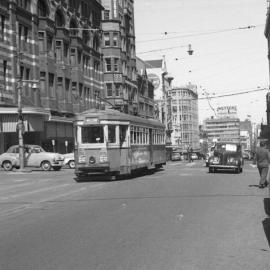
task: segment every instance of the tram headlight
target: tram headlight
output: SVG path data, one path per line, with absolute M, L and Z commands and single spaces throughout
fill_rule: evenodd
M 84 155 L 79 155 L 79 159 L 78 157 L 79 163 L 86 163 L 86 156 Z
M 101 153 L 99 157 L 99 159 L 100 163 L 104 163 L 108 162 L 108 158 L 107 153 Z

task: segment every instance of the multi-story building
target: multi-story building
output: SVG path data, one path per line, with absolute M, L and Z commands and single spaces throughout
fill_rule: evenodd
M 218 107 L 217 110 L 217 117 L 220 118 L 235 118 L 239 117 L 237 115 L 237 107 L 235 106 L 221 106 L 223 107 Z
M 239 118 L 216 118 L 212 117 L 212 118 L 204 120 L 204 129 L 207 135 L 208 141 L 209 143 L 213 142 L 222 141 L 226 141 L 239 142 L 240 140 L 240 122 Z
M 244 120 L 246 121 L 240 121 L 240 137 L 243 147 L 243 149 L 246 149 L 251 150 L 251 149 L 253 138 L 252 124 L 250 120 L 248 119 Z
M 175 87 L 169 91 L 169 95 L 171 99 L 171 103 L 170 105 L 172 112 L 172 130 L 173 130 L 171 138 L 172 138 L 172 145 L 180 148 L 184 150 L 191 146 L 194 150 L 199 148 L 199 134 L 198 111 L 198 100 L 197 87 L 194 85 L 189 84 L 189 85 L 182 87 Z
M 102 20 L 103 39 L 104 71 L 105 97 L 108 102 L 106 106 L 112 106 L 117 107 L 126 113 L 133 114 L 138 114 L 138 106 L 139 100 L 137 84 L 136 59 L 135 48 L 134 12 L 134 0 L 101 0 L 102 4 L 104 8 Z
M 138 115 L 145 118 L 155 118 L 155 113 L 154 108 L 155 110 L 154 97 L 154 87 L 153 82 L 149 80 L 148 75 L 146 69 L 146 63 L 141 59 L 137 57 L 136 59 L 137 69 L 138 75 L 137 73 L 138 94 L 138 100 L 139 104 L 138 109 Z
M 1 0 L 0 5 L 0 51 L 1 55 L 0 66 L 0 95 L 1 99 L 0 108 L 0 152 L 4 151 L 9 146 L 18 142 L 16 129 L 18 117 L 17 113 L 18 97 L 18 87 L 22 87 L 22 101 L 25 132 L 24 137 L 24 143 L 34 143 L 42 145 L 47 149 L 52 149 L 52 142 L 57 151 L 63 152 L 67 143 L 71 150 L 73 142 L 72 119 L 75 113 L 94 107 L 102 106 L 103 84 L 103 67 L 101 46 L 102 42 L 101 29 L 101 13 L 103 9 L 100 0 L 40 0 L 36 1 L 26 0 Z

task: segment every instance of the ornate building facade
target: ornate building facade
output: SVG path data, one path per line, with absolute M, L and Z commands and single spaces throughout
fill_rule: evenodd
M 136 57 L 135 48 L 134 8 L 134 0 L 101 0 L 102 4 L 104 8 L 102 20 L 103 40 L 104 70 L 105 97 L 107 101 L 107 106 L 112 106 L 119 109 L 125 113 L 137 115 L 139 110 L 139 99 L 137 83 Z
M 72 150 L 73 139 L 72 122 L 74 114 L 90 108 L 103 106 L 103 74 L 101 16 L 103 8 L 100 0 L 0 0 L 0 51 L 1 55 L 0 66 L 0 122 L 0 152 L 5 151 L 9 145 L 17 144 L 17 123 L 18 87 L 22 87 L 22 98 L 24 125 L 25 129 L 24 138 L 25 143 L 33 143 L 41 145 L 51 151 L 53 142 L 57 151 L 62 152 L 67 143 Z

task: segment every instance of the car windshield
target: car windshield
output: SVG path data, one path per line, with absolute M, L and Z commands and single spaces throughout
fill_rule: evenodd
M 29 150 L 28 151 L 32 153 L 38 153 L 45 152 L 45 151 L 42 147 L 36 146 L 32 146 L 34 147 L 29 147 Z

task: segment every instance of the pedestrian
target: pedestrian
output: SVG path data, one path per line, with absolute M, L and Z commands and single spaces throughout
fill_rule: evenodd
M 257 162 L 257 166 L 260 176 L 259 188 L 263 188 L 267 187 L 268 183 L 267 178 L 269 168 L 270 160 L 270 154 L 268 150 L 267 151 L 265 142 L 261 141 L 260 143 L 260 147 L 257 147 L 254 158 L 253 162 L 254 166 Z

